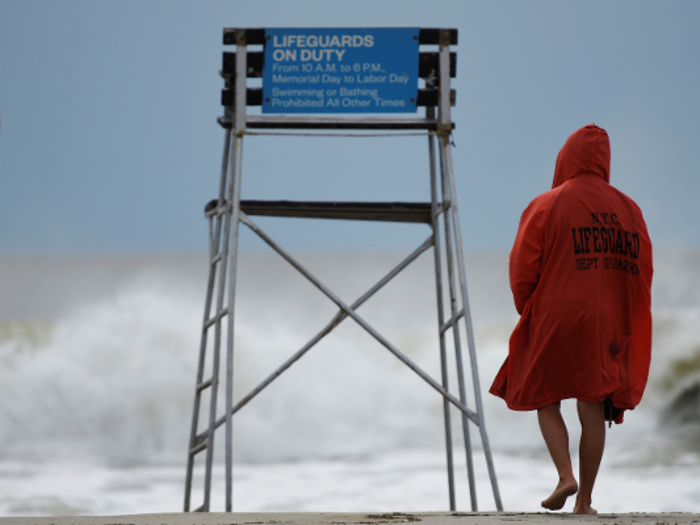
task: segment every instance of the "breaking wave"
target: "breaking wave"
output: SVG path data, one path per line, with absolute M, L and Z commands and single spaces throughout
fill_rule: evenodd
M 170 256 L 116 260 L 104 258 L 90 262 L 93 278 L 78 286 L 76 276 L 85 274 L 76 261 L 60 263 L 36 257 L 31 266 L 53 268 L 52 284 L 62 288 L 36 307 L 19 291 L 6 297 L 21 315 L 5 307 L 0 325 L 0 447 L 2 457 L 47 458 L 87 458 L 121 463 L 184 463 L 190 427 L 207 266 L 204 256 Z M 239 463 L 364 455 L 389 450 L 443 446 L 442 403 L 438 394 L 351 321 L 346 321 L 234 417 L 234 455 Z M 615 432 L 629 436 L 646 435 L 650 444 L 666 438 L 681 442 L 681 451 L 696 453 L 700 424 L 700 262 L 697 254 L 669 254 L 657 258 L 654 288 L 654 357 L 648 390 L 642 403 Z M 235 396 L 239 399 L 314 335 L 336 313 L 333 305 L 271 255 L 250 254 L 241 261 L 236 318 Z M 439 378 L 434 289 L 430 257 L 425 256 L 358 310 L 360 314 L 434 377 Z M 517 319 L 507 290 L 507 254 L 468 255 L 467 267 L 476 334 L 482 391 L 486 390 L 506 354 L 508 337 Z M 303 262 L 350 303 L 402 258 L 396 254 L 306 254 Z M 484 394 L 485 410 L 490 439 L 495 450 L 514 452 L 541 448 L 541 438 L 532 414 L 508 412 L 502 401 Z M 22 273 L 23 264 L 10 265 L 15 279 L 38 286 L 33 270 Z M 103 280 L 119 267 L 123 271 L 105 287 Z M 457 414 L 453 412 L 453 427 L 457 436 Z M 98 294 L 90 284 L 103 283 Z

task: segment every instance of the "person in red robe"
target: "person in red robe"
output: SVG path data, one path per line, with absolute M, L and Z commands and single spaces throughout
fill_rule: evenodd
M 538 420 L 546 444 L 559 475 L 558 486 L 541 505 L 550 510 L 561 509 L 569 496 L 577 493 L 574 513 L 591 514 L 597 512 L 591 506 L 593 487 L 603 453 L 605 438 L 605 420 L 622 423 L 625 410 L 632 410 L 640 402 L 646 385 L 651 357 L 651 314 L 652 246 L 641 210 L 632 199 L 610 185 L 610 146 L 607 131 L 590 123 L 574 132 L 565 143 L 557 158 L 552 189 L 536 197 L 523 212 L 510 258 L 509 277 L 516 308 L 521 317 L 510 338 L 508 355 L 489 392 L 504 399 L 511 410 L 538 410 Z M 567 429 L 560 412 L 560 401 L 575 398 L 581 425 L 579 485 L 572 471 Z

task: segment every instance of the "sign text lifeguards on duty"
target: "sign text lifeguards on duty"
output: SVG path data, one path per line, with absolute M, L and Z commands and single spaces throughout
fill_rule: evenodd
M 384 113 L 415 112 L 418 89 L 418 42 L 419 28 L 266 28 L 265 59 L 263 73 L 263 113 Z

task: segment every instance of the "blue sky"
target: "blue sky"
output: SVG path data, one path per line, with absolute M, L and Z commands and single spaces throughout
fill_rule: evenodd
M 700 250 L 700 125 L 700 3 L 640 1 L 343 1 L 123 1 L 119 2 L 0 0 L 0 252 L 111 252 L 203 250 L 208 244 L 202 206 L 217 193 L 224 131 L 215 122 L 220 113 L 222 34 L 223 27 L 457 27 L 459 35 L 453 154 L 465 250 L 509 250 L 521 211 L 533 197 L 550 187 L 556 153 L 571 132 L 590 121 L 608 129 L 612 146 L 612 183 L 636 200 L 644 212 L 656 249 Z M 427 139 L 324 139 L 247 137 L 244 147 L 243 197 L 267 199 L 428 200 Z M 426 227 L 268 219 L 259 221 L 285 246 L 298 249 L 405 249 L 428 236 Z M 261 245 L 246 234 L 242 246 L 253 250 Z

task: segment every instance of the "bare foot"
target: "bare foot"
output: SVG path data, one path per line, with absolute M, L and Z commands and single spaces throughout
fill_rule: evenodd
M 599 512 L 589 505 L 584 505 L 584 504 L 577 501 L 575 506 L 574 504 L 574 514 L 599 514 L 597 513 Z
M 541 502 L 541 506 L 549 510 L 560 510 L 564 505 L 568 497 L 574 494 L 578 491 L 578 485 L 574 478 L 567 480 L 560 480 L 555 490 L 548 498 Z

